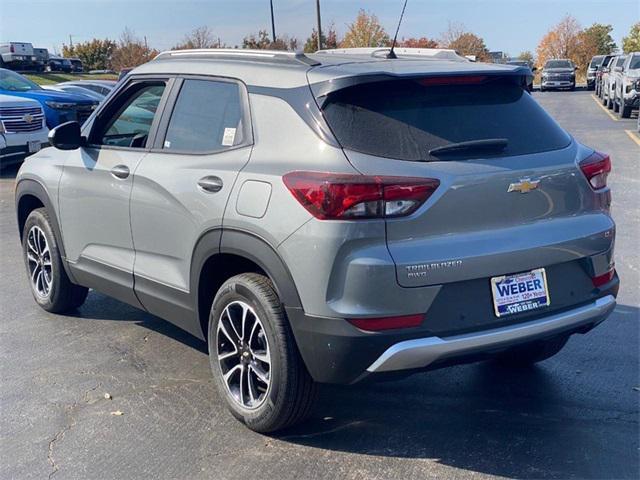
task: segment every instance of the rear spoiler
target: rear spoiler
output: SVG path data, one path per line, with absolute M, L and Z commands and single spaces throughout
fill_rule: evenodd
M 399 80 L 417 80 L 431 82 L 435 85 L 460 84 L 464 83 L 465 78 L 472 79 L 482 78 L 489 80 L 497 78 L 503 78 L 525 88 L 534 75 L 529 67 L 518 66 L 509 69 L 479 70 L 455 73 L 444 72 L 421 74 L 394 74 L 386 72 L 377 74 L 357 75 L 334 78 L 330 80 L 313 83 L 310 87 L 320 107 L 324 106 L 327 96 L 333 92 L 354 86 L 372 83 Z

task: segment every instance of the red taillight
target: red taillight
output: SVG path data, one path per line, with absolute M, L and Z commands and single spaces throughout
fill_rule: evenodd
M 452 76 L 430 77 L 425 78 L 418 80 L 419 83 L 425 86 L 459 85 L 473 85 L 482 83 L 487 80 L 488 76 L 480 76 L 462 75 L 460 76 Z
M 610 157 L 606 154 L 598 152 L 594 152 L 594 153 L 580 162 L 579 167 L 587 179 L 594 190 L 604 189 L 607 185 L 607 177 L 611 170 L 611 164 Z
M 348 319 L 349 322 L 358 328 L 370 331 L 380 331 L 393 329 L 417 327 L 421 324 L 424 319 L 424 315 L 418 314 L 414 315 L 392 317 L 370 318 Z
M 342 220 L 396 217 L 411 214 L 425 202 L 437 188 L 440 182 L 436 179 L 426 178 L 375 176 L 295 171 L 282 176 L 284 183 L 298 201 L 316 218 L 324 220 L 335 219 Z
M 602 286 L 607 284 L 613 280 L 615 273 L 615 269 L 612 269 L 607 272 L 606 273 L 592 278 L 592 282 L 594 286 L 594 287 L 598 288 Z

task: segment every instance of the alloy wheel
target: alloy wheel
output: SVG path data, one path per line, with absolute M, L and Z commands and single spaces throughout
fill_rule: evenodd
M 32 287 L 35 293 L 42 298 L 47 298 L 50 294 L 53 282 L 51 255 L 47 239 L 42 229 L 35 224 L 29 231 L 27 235 L 27 250 L 26 254 L 29 274 Z
M 217 329 L 217 351 L 218 361 L 224 384 L 234 400 L 245 409 L 256 409 L 266 400 L 271 384 L 271 355 L 268 341 L 264 327 L 260 319 L 253 309 L 246 303 L 242 301 L 233 301 L 226 306 L 219 319 Z

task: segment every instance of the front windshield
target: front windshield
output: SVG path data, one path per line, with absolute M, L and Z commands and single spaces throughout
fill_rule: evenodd
M 41 87 L 35 83 L 29 80 L 25 77 L 14 72 L 4 69 L 0 69 L 0 90 L 20 92 L 24 92 L 41 89 Z
M 572 68 L 571 62 L 567 60 L 553 60 L 546 62 L 545 67 L 546 69 L 563 68 Z
M 618 57 L 618 59 L 615 65 L 616 67 L 621 66 L 623 65 L 626 58 L 627 57 L 622 56 L 620 57 Z
M 631 60 L 629 65 L 629 69 L 631 70 L 636 69 L 640 69 L 640 55 L 634 55 Z

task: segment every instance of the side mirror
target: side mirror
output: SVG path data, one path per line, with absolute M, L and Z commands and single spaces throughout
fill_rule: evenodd
M 58 126 L 51 130 L 48 135 L 49 142 L 56 148 L 62 150 L 74 150 L 80 147 L 84 142 L 81 133 L 80 124 L 76 121 L 69 121 Z
M 532 72 L 536 73 L 535 72 L 539 69 L 538 68 L 534 66 L 534 67 L 531 68 Z

